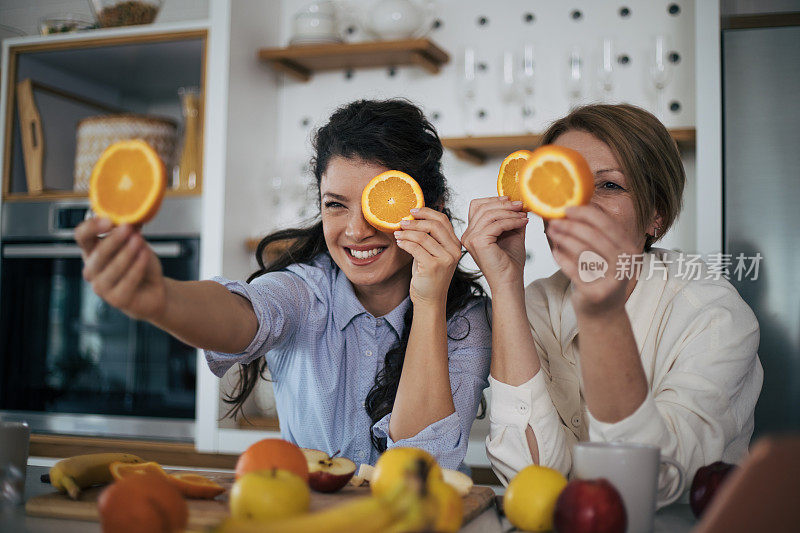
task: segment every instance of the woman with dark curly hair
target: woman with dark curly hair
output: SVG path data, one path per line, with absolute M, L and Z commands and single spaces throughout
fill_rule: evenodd
M 218 278 L 212 281 L 182 282 L 163 277 L 159 262 L 136 229 L 124 225 L 113 229 L 109 220 L 91 219 L 76 229 L 76 239 L 84 252 L 86 277 L 100 297 L 135 318 L 147 320 L 192 345 L 205 349 L 210 370 L 219 377 L 238 363 L 241 377 L 229 401 L 235 415 L 267 368 L 273 380 L 282 437 L 303 447 L 341 454 L 357 463 L 373 463 L 388 446 L 416 446 L 431 452 L 443 467 L 459 468 L 465 456 L 469 432 L 487 383 L 491 346 L 486 297 L 474 277 L 458 268 L 462 248 L 449 219 L 447 186 L 441 170 L 442 142 L 419 108 L 403 100 L 353 102 L 338 109 L 315 135 L 313 166 L 321 216 L 309 227 L 279 231 L 262 239 L 257 251 L 259 270 L 245 283 Z M 382 233 L 366 222 L 361 209 L 361 193 L 372 177 L 392 168 L 413 175 L 423 191 L 426 204 L 394 234 Z M 267 247 L 280 240 L 290 244 L 277 259 L 266 265 L 262 256 Z

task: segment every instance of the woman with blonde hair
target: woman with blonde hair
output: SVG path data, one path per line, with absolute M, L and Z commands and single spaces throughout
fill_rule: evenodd
M 493 297 L 490 428 L 486 450 L 495 471 L 504 483 L 529 464 L 539 464 L 570 473 L 572 446 L 579 441 L 620 441 L 659 445 L 663 454 L 678 461 L 691 477 L 700 466 L 719 460 L 735 462 L 745 454 L 753 429 L 753 413 L 764 375 L 757 355 L 759 332 L 755 316 L 730 283 L 699 260 L 690 270 L 688 255 L 651 247 L 673 224 L 680 211 L 686 175 L 676 145 L 663 125 L 652 114 L 632 105 L 589 105 L 575 110 L 549 127 L 541 141 L 574 149 L 587 159 L 596 187 L 589 205 L 569 208 L 564 219 L 545 221 L 547 240 L 560 270 L 523 288 L 525 226 L 528 220 L 521 204 L 497 197 L 472 200 L 468 227 L 461 240 L 487 278 Z M 592 281 L 580 278 L 578 258 L 589 251 L 609 264 L 604 276 Z M 659 490 L 671 493 L 678 478 L 672 469 L 660 473 Z

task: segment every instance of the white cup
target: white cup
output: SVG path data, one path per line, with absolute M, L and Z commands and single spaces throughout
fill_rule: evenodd
M 0 495 L 0 499 L 9 498 L 13 501 L 17 499 L 16 503 L 21 500 L 23 495 L 30 436 L 30 428 L 26 422 L 20 422 L 0 421 L 0 485 L 8 484 L 16 494 L 7 494 L 8 488 L 1 487 L 4 493 Z
M 628 526 L 627 533 L 647 533 L 653 530 L 656 505 L 667 505 L 675 501 L 682 494 L 685 484 L 685 473 L 680 464 L 669 458 L 661 456 L 659 447 L 650 445 L 630 443 L 582 442 L 575 445 L 573 451 L 573 474 L 580 479 L 606 478 L 620 493 L 626 509 Z M 678 473 L 678 485 L 673 493 L 662 499 L 657 499 L 659 469 L 662 463 L 674 467 Z

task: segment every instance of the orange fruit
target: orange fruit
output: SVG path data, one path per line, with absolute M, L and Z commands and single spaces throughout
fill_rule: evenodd
M 524 165 L 530 158 L 531 152 L 527 150 L 518 150 L 508 155 L 502 162 L 499 173 L 497 183 L 497 188 L 498 196 L 508 196 L 511 201 L 522 201 L 523 199 L 519 190 L 519 172 Z
M 594 179 L 587 162 L 577 151 L 556 145 L 544 145 L 534 151 L 519 173 L 519 185 L 525 208 L 545 218 L 564 218 L 566 207 L 588 204 L 594 192 Z
M 218 495 L 223 493 L 226 489 L 217 483 L 201 475 L 190 473 L 180 473 L 168 475 L 167 480 L 180 491 L 182 495 L 189 498 L 204 499 L 212 499 Z
M 116 461 L 110 464 L 109 467 L 111 474 L 114 479 L 119 480 L 132 475 L 150 474 L 159 475 L 163 477 L 167 477 L 167 474 L 159 464 L 155 462 L 133 463 L 127 463 Z
M 260 470 L 279 469 L 287 470 L 298 475 L 307 483 L 309 478 L 309 472 L 306 458 L 299 447 L 285 440 L 279 439 L 263 439 L 249 446 L 238 458 L 235 471 L 235 478 L 238 479 L 246 473 Z
M 89 195 L 92 209 L 96 215 L 107 218 L 118 225 L 123 223 L 142 224 L 153 218 L 160 207 L 166 188 L 166 170 L 164 164 L 154 149 L 147 143 L 140 139 L 115 142 L 107 148 L 94 165 L 90 179 Z
M 364 217 L 371 225 L 380 231 L 390 232 L 401 229 L 400 220 L 413 220 L 410 210 L 414 208 L 420 208 L 424 206 L 424 196 L 419 184 L 410 176 L 403 172 L 395 170 L 389 170 L 374 177 L 363 190 L 361 204 Z
M 170 533 L 184 530 L 188 522 L 188 507 L 178 490 L 166 481 L 161 475 L 149 473 L 139 475 L 129 476 L 115 482 L 103 490 L 98 500 L 98 507 L 102 532 L 125 533 Z

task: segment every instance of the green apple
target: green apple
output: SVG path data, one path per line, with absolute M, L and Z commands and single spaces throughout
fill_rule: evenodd
M 250 472 L 240 477 L 234 484 L 231 490 L 229 499 L 231 515 L 235 518 L 261 520 L 273 520 L 292 516 L 308 511 L 310 504 L 310 488 L 302 478 L 291 472 L 279 469 L 271 469 Z

